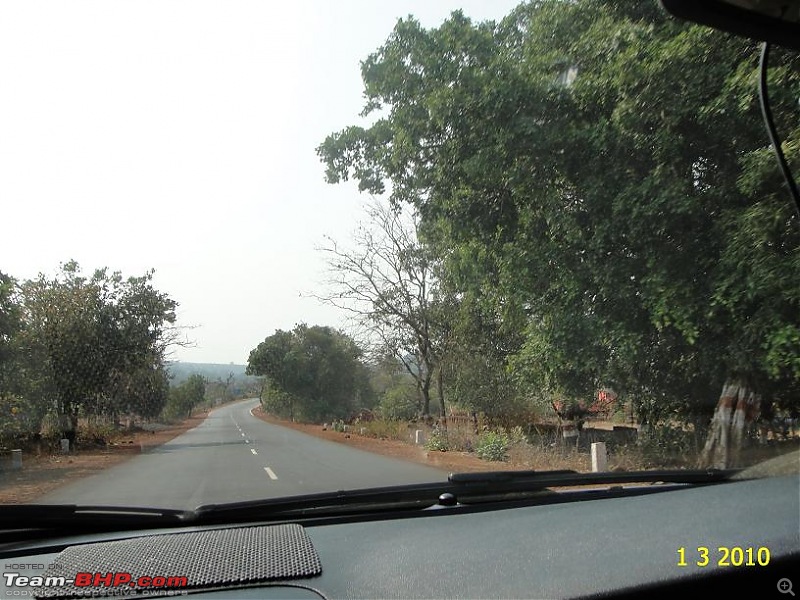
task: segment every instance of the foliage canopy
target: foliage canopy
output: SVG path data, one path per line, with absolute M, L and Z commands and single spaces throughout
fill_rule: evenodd
M 399 21 L 386 43 L 361 64 L 369 126 L 350 126 L 327 137 L 318 149 L 330 183 L 355 179 L 363 192 L 387 195 L 395 205 L 412 205 L 419 216 L 422 241 L 440 266 L 439 281 L 452 300 L 453 329 L 461 333 L 456 351 L 462 357 L 480 356 L 496 382 L 513 382 L 514 391 L 502 396 L 548 401 L 558 396 L 589 400 L 601 386 L 610 386 L 637 404 L 641 417 L 652 422 L 677 412 L 686 418 L 707 420 L 723 382 L 737 379 L 768 397 L 780 390 L 785 403 L 797 405 L 800 349 L 800 230 L 768 148 L 756 101 L 757 49 L 754 43 L 672 20 L 653 2 L 624 2 L 546 0 L 522 4 L 501 22 L 474 23 L 457 11 L 439 27 L 425 30 L 413 17 Z M 796 99 L 800 83 L 800 56 L 780 52 L 771 71 L 773 107 L 792 164 L 799 166 L 800 129 Z M 456 368 L 449 374 L 451 388 L 476 389 L 462 382 L 471 374 Z

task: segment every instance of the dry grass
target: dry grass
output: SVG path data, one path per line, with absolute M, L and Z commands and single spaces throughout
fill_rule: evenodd
M 506 462 L 492 462 L 479 459 L 474 452 L 479 437 L 469 423 L 451 423 L 448 428 L 449 451 L 428 451 L 413 443 L 415 430 L 422 429 L 428 438 L 433 428 L 421 424 L 392 421 L 372 421 L 350 426 L 347 433 L 325 430 L 321 426 L 287 422 L 262 413 L 258 408 L 253 414 L 266 421 L 299 430 L 312 435 L 372 452 L 427 465 L 452 472 L 570 469 L 584 473 L 591 469 L 590 453 L 578 451 L 572 443 L 566 445 L 558 438 L 511 444 Z M 32 502 L 60 486 L 113 466 L 140 452 L 168 441 L 200 423 L 207 413 L 201 413 L 183 422 L 151 433 L 147 431 L 120 435 L 116 441 L 129 442 L 106 448 L 87 449 L 67 456 L 46 452 L 40 455 L 26 454 L 23 458 L 24 468 L 20 471 L 0 470 L 0 503 L 12 504 Z M 634 471 L 655 466 L 652 459 L 644 456 L 640 447 L 633 445 L 609 447 L 608 456 L 608 470 Z M 747 463 L 766 459 L 800 447 L 800 438 L 747 450 Z M 693 466 L 693 457 L 684 456 L 685 466 Z
M 535 444 L 525 442 L 512 444 L 509 448 L 507 461 L 483 461 L 473 451 L 479 438 L 470 423 L 449 424 L 447 431 L 449 450 L 444 452 L 425 449 L 413 443 L 415 430 L 421 429 L 428 440 L 434 427 L 421 424 L 379 420 L 361 423 L 348 427 L 348 432 L 339 432 L 314 424 L 295 423 L 279 419 L 261 412 L 259 407 L 253 414 L 268 422 L 295 429 L 311 435 L 376 453 L 456 472 L 511 470 L 541 470 L 570 469 L 581 472 L 591 471 L 591 459 L 589 453 L 576 450 L 572 443 L 566 445 L 551 440 Z M 620 470 L 638 470 L 642 463 L 635 449 L 627 448 L 625 452 L 609 453 L 609 468 Z
M 375 420 L 368 422 L 364 422 L 352 427 L 353 432 L 368 437 L 385 440 L 405 441 L 413 437 L 413 431 L 405 422 L 397 421 Z
M 291 423 L 269 416 L 261 415 L 265 420 L 337 442 L 358 447 L 373 452 L 456 471 L 519 470 L 540 470 L 569 469 L 581 472 L 591 471 L 591 456 L 586 442 L 580 448 L 549 431 L 526 441 L 510 444 L 506 461 L 482 461 L 475 453 L 480 438 L 471 422 L 450 420 L 446 432 L 446 451 L 427 450 L 414 444 L 416 430 L 421 430 L 428 441 L 436 426 L 419 423 L 377 420 L 349 426 L 347 432 L 323 431 L 320 425 Z M 633 441 L 622 443 L 617 440 L 607 442 L 607 469 L 613 471 L 635 471 L 659 468 L 692 468 L 696 466 L 697 455 L 691 452 L 677 453 L 673 447 L 653 453 L 649 447 L 640 445 Z M 748 448 L 742 453 L 747 455 L 746 465 L 786 452 L 788 445 L 777 444 L 761 448 Z M 596 434 L 604 430 L 610 432 L 617 422 L 590 422 Z
M 570 469 L 581 472 L 585 472 L 591 470 L 591 461 L 588 454 L 578 452 L 573 448 L 549 448 L 537 447 L 524 442 L 512 445 L 509 450 L 509 462 L 519 469 L 534 470 Z

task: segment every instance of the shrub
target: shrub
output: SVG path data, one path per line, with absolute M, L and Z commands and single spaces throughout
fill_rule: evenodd
M 83 446 L 96 446 L 100 447 L 104 446 L 117 435 L 116 430 L 112 423 L 105 420 L 95 419 L 90 419 L 85 422 L 80 424 L 77 431 L 77 435 L 76 444 Z
M 49 411 L 42 420 L 41 427 L 41 438 L 44 446 L 54 450 L 58 449 L 60 446 L 60 440 L 62 436 L 61 430 L 59 426 L 59 418 L 55 411 Z
M 476 451 L 479 458 L 490 461 L 506 461 L 508 458 L 508 451 L 511 441 L 508 435 L 502 432 L 489 431 L 480 436 L 477 444 Z
M 655 426 L 644 428 L 639 435 L 638 444 L 643 456 L 643 460 L 648 467 L 661 466 L 667 467 L 684 466 L 693 464 L 696 458 L 697 452 L 694 446 L 694 437 L 692 433 L 674 425 L 662 423 Z
M 447 435 L 447 431 L 438 427 L 434 427 L 429 436 L 425 444 L 425 448 L 428 450 L 440 451 L 444 452 L 450 449 Z
M 408 429 L 404 421 L 377 419 L 372 421 L 362 423 L 361 426 L 364 428 L 366 436 L 382 439 L 401 440 L 406 440 Z
M 34 403 L 17 396 L 0 393 L 0 447 L 13 448 L 22 447 L 31 441 L 39 437 L 41 422 L 44 415 L 42 410 Z
M 412 420 L 417 414 L 418 407 L 417 404 L 416 391 L 413 387 L 406 385 L 399 385 L 386 390 L 378 408 L 378 411 L 383 418 L 387 420 Z
M 331 427 L 332 430 L 339 432 L 344 432 L 345 430 L 345 424 L 343 420 L 339 419 L 332 422 Z
M 527 441 L 527 437 L 525 431 L 522 426 L 516 425 L 507 432 L 507 436 L 509 440 L 510 444 L 519 444 Z
M 448 450 L 453 451 L 473 452 L 474 450 L 476 436 L 471 427 L 464 427 L 450 425 L 447 429 Z

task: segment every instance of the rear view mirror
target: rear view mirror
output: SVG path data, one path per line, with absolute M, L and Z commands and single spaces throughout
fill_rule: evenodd
M 665 10 L 676 17 L 738 35 L 773 43 L 789 48 L 800 50 L 800 0 L 659 0 Z

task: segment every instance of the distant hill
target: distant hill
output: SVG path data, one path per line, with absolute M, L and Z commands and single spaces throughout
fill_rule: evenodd
M 257 377 L 245 375 L 246 365 L 232 364 L 203 363 L 181 362 L 176 361 L 167 363 L 167 369 L 171 376 L 170 383 L 174 386 L 179 385 L 188 379 L 191 375 L 199 374 L 211 382 L 219 380 L 226 381 L 230 374 L 233 374 L 235 381 L 240 384 L 257 382 Z

